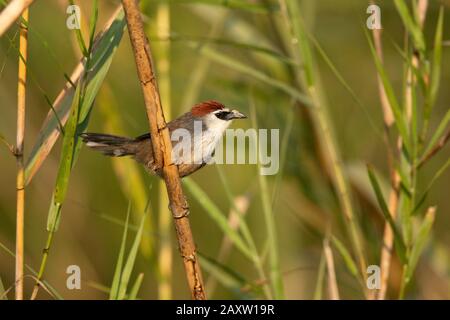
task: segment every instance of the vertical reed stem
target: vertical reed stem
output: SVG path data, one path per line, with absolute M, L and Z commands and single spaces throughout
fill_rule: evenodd
M 17 160 L 17 167 L 18 167 L 16 184 L 17 196 L 16 227 L 16 254 L 15 277 L 15 296 L 16 300 L 23 300 L 23 283 L 24 261 L 24 221 L 25 199 L 25 191 L 24 166 L 23 155 L 24 147 L 26 91 L 26 83 L 27 39 L 28 28 L 24 23 L 20 23 L 20 41 L 19 48 L 20 52 L 18 72 L 18 90 L 17 113 L 17 134 L 15 155 Z M 27 8 L 22 14 L 22 19 L 27 22 L 29 13 Z
M 140 11 L 136 0 L 122 0 L 130 38 L 135 58 L 138 76 L 141 84 L 150 128 L 155 169 L 162 169 L 163 176 L 166 186 L 170 207 L 173 217 L 180 251 L 183 261 L 187 280 L 192 298 L 196 300 L 202 300 L 206 299 L 201 272 L 188 216 L 189 212 L 189 207 L 184 195 L 177 167 L 171 160 L 172 148 L 169 130 L 166 124 L 162 108 L 152 61 L 152 56 L 148 40 L 145 35 Z
M 158 283 L 158 295 L 160 300 L 170 300 L 172 297 L 172 285 L 171 281 L 172 275 L 172 262 L 171 223 L 170 211 L 168 209 L 169 202 L 166 191 L 164 189 L 164 181 L 160 181 L 159 186 L 159 226 L 160 241 L 158 262 L 158 266 L 160 279 Z M 159 53 L 157 63 L 159 74 L 159 87 L 161 92 L 161 96 L 164 102 L 164 114 L 169 120 L 171 117 L 171 98 L 170 94 L 171 90 L 170 79 L 170 41 L 164 41 L 158 44 L 157 51 Z M 170 6 L 166 3 L 162 3 L 158 5 L 157 18 L 157 33 L 159 38 L 168 38 L 170 35 Z
M 334 261 L 333 253 L 329 244 L 329 240 L 330 239 L 326 238 L 323 243 L 325 260 L 327 266 L 328 284 L 328 288 L 329 298 L 332 300 L 338 300 L 340 299 L 339 294 L 336 277 Z

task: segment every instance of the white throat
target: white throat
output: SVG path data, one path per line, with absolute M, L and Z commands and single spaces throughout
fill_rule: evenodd
M 178 131 L 179 135 L 175 134 L 176 130 L 172 133 L 173 153 L 172 153 L 175 164 L 196 164 L 209 163 L 216 147 L 228 126 L 231 124 L 231 120 L 228 121 L 219 119 L 213 113 L 194 121 L 193 131 L 183 130 L 185 131 Z

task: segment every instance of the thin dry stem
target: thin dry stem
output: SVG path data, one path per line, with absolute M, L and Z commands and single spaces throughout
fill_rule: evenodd
M 394 220 L 396 216 L 398 204 L 400 176 L 395 169 L 394 164 L 394 157 L 389 142 L 390 129 L 394 122 L 394 120 L 391 107 L 388 99 L 380 76 L 378 74 L 378 86 L 384 122 L 384 138 L 388 152 L 388 161 L 391 180 L 391 189 L 389 197 L 389 210 Z M 378 293 L 377 299 L 384 300 L 386 295 L 388 284 L 392 256 L 393 242 L 393 233 L 388 223 L 385 224 L 383 239 L 383 245 L 381 251 L 380 267 L 381 269 L 381 279 L 380 290 Z M 373 29 L 373 36 L 376 52 L 380 61 L 383 61 L 383 51 L 381 37 L 381 30 L 377 29 Z M 398 150 L 401 149 L 401 138 L 398 141 Z M 375 298 L 375 291 L 373 291 L 369 298 Z
M 391 265 L 394 236 L 391 228 L 386 221 L 384 232 L 380 263 L 381 271 L 381 279 L 380 290 L 376 299 L 385 300 L 387 290 Z M 388 156 L 388 160 L 391 178 L 391 189 L 389 197 L 389 211 L 393 219 L 396 219 L 399 197 L 400 177 L 394 166 L 393 155 L 389 151 Z M 385 133 L 386 143 L 389 143 L 389 130 L 393 123 L 392 111 L 380 78 L 378 75 L 378 83 L 381 103 L 384 115 Z M 409 68 L 407 74 L 407 85 L 405 93 L 405 105 L 407 118 L 410 120 L 412 116 L 412 103 L 413 105 L 411 90 L 414 85 L 416 80 L 411 68 Z M 373 34 L 376 51 L 380 61 L 383 61 L 383 54 L 381 38 L 381 30 L 374 29 Z M 418 17 L 420 27 L 423 27 L 426 15 L 428 4 L 428 0 L 419 0 L 418 7 Z M 413 55 L 412 60 L 412 64 L 415 69 L 418 65 L 419 61 L 417 56 Z M 400 137 L 397 141 L 397 154 L 400 154 L 402 146 L 402 141 Z
M 200 268 L 196 253 L 196 249 L 188 217 L 189 212 L 189 208 L 183 192 L 177 166 L 171 160 L 172 147 L 169 132 L 165 120 L 158 90 L 152 62 L 150 46 L 144 32 L 143 24 L 140 11 L 136 0 L 122 0 L 133 50 L 139 78 L 143 92 L 146 109 L 150 127 L 150 133 L 152 137 L 152 145 L 155 163 L 154 164 L 156 168 L 161 168 L 166 186 L 171 210 L 174 220 L 179 247 L 183 260 L 186 275 L 192 298 L 198 300 L 204 300 L 206 297 Z
M 232 230 L 236 230 L 239 226 L 240 222 L 244 217 L 249 207 L 250 203 L 248 196 L 237 196 L 234 200 L 234 205 L 231 209 L 228 216 L 228 224 Z M 224 235 L 221 244 L 218 255 L 216 260 L 219 262 L 224 262 L 227 258 L 232 248 L 232 242 L 230 238 L 226 235 Z M 215 291 L 217 284 L 217 279 L 214 277 L 209 277 L 206 284 L 207 292 L 211 295 Z M 236 208 L 237 210 L 233 209 Z
M 390 128 L 394 122 L 394 119 L 390 104 L 383 86 L 381 78 L 379 74 L 377 74 L 378 87 L 383 114 L 384 123 L 387 128 Z M 373 37 L 375 45 L 376 52 L 381 62 L 383 62 L 383 55 L 381 38 L 381 34 L 382 30 L 374 28 L 373 31 Z
M 323 243 L 324 249 L 324 253 L 327 267 L 328 281 L 327 280 L 328 286 L 329 298 L 332 300 L 340 300 L 336 277 L 333 254 L 331 248 L 329 244 L 329 240 L 330 239 L 326 238 Z
M 170 213 L 168 207 L 169 202 L 166 191 L 164 189 L 164 181 L 160 181 L 159 188 L 159 213 L 158 218 L 159 234 L 161 234 L 158 261 L 158 265 L 160 280 L 158 283 L 158 297 L 162 300 L 168 300 L 172 299 L 172 270 L 173 260 L 171 234 L 172 230 Z M 159 75 L 159 81 L 161 96 L 164 101 L 164 113 L 170 120 L 171 114 L 170 59 L 170 41 L 159 43 L 158 47 L 159 57 L 157 64 Z M 158 5 L 157 18 L 157 29 L 158 37 L 162 38 L 170 36 L 170 9 L 168 3 L 162 3 Z
M 9 28 L 19 17 L 32 3 L 35 0 L 12 0 L 4 10 L 0 14 L 0 38 Z
M 435 145 L 420 161 L 417 165 L 417 170 L 421 167 L 443 148 L 444 148 L 447 143 L 450 139 L 450 130 L 448 130 L 445 135 L 443 135 Z
M 20 41 L 19 48 L 22 59 L 19 59 L 18 76 L 18 91 L 17 114 L 17 138 L 15 152 L 18 168 L 16 185 L 17 193 L 16 229 L 16 254 L 15 277 L 16 281 L 15 292 L 15 296 L 16 300 L 23 300 L 23 286 L 24 264 L 24 222 L 25 200 L 25 194 L 24 163 L 23 158 L 25 127 L 26 93 L 26 77 L 27 69 L 26 65 L 27 57 L 27 38 L 28 30 L 26 25 L 21 23 L 20 26 Z M 29 13 L 27 8 L 22 15 L 23 20 L 28 22 Z

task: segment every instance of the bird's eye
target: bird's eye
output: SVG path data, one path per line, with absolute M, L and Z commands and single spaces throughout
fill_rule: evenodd
M 231 113 L 230 111 L 222 111 L 215 113 L 216 117 L 222 120 L 229 120 L 229 117 Z

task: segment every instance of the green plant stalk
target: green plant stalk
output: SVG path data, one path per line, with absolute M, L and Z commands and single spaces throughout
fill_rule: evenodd
M 348 230 L 353 248 L 358 260 L 361 276 L 365 279 L 367 265 L 364 253 L 361 232 L 358 224 L 356 220 L 351 198 L 348 185 L 338 150 L 338 146 L 333 137 L 332 130 L 333 126 L 327 114 L 326 106 L 321 100 L 320 88 L 317 86 L 318 82 L 315 78 L 315 71 L 312 52 L 307 34 L 304 28 L 298 4 L 296 1 L 288 1 L 280 0 L 285 10 L 285 19 L 292 36 L 297 41 L 292 53 L 297 60 L 301 60 L 302 70 L 296 70 L 298 84 L 308 93 L 310 101 L 313 106 L 312 110 L 315 116 L 317 128 L 322 138 L 330 166 L 333 184 L 338 196 L 339 202 L 347 222 Z
M 46 244 L 44 249 L 43 252 L 42 258 L 39 270 L 37 274 L 37 279 L 39 280 L 35 285 L 30 299 L 33 300 L 36 298 L 40 285 L 39 281 L 42 281 L 47 262 L 49 252 L 51 244 L 53 239 L 54 231 L 49 231 L 51 232 L 48 232 Z
M 270 274 L 270 280 L 274 298 L 277 299 L 284 299 L 284 287 L 281 273 L 279 257 L 276 227 L 276 221 L 272 209 L 271 194 L 269 190 L 266 177 L 260 173 L 261 171 L 261 166 L 258 161 L 258 172 L 261 198 L 265 223 L 268 240 Z M 250 107 L 252 123 L 254 129 L 258 127 L 256 116 L 255 103 L 252 96 L 250 98 Z
M 77 136 L 80 124 L 79 120 L 86 93 L 88 76 L 91 70 L 94 37 L 98 14 L 97 0 L 93 4 L 93 14 L 90 25 L 90 32 L 89 45 L 85 63 L 85 70 L 77 87 L 72 105 L 72 110 L 66 125 L 66 129 L 63 139 L 63 148 L 60 166 L 58 170 L 56 186 L 53 194 L 50 206 L 47 223 L 48 237 L 46 247 L 44 250 L 38 277 L 31 296 L 32 301 L 36 298 L 40 285 L 39 285 L 44 273 L 53 237 L 53 233 L 57 230 L 60 219 L 62 206 L 66 195 L 70 173 L 75 161 L 79 147 Z M 88 112 L 83 118 L 88 119 Z M 84 47 L 80 44 L 82 51 Z
M 258 250 L 252 235 L 245 220 L 244 220 L 242 212 L 236 206 L 234 200 L 235 197 L 232 193 L 225 175 L 220 167 L 216 165 L 221 181 L 224 186 L 225 192 L 232 207 L 237 213 L 237 215 L 239 222 L 238 226 L 242 233 L 245 241 L 246 241 L 249 248 L 253 255 L 251 259 L 254 264 L 256 270 L 260 279 L 266 279 L 266 274 L 264 270 L 264 263 L 262 258 Z M 264 285 L 264 293 L 267 299 L 272 299 L 272 293 L 266 281 Z
M 407 288 L 425 242 L 434 220 L 434 208 L 430 208 L 426 215 L 418 235 L 414 238 L 412 227 L 413 222 L 412 220 L 417 206 L 422 202 L 422 198 L 416 205 L 417 183 L 417 172 L 420 161 L 419 156 L 419 142 L 421 147 L 422 146 L 427 134 L 431 112 L 437 97 L 439 86 L 441 69 L 443 17 L 443 9 L 441 7 L 437 24 L 434 43 L 434 52 L 430 84 L 426 88 L 425 94 L 424 121 L 420 136 L 415 130 L 411 134 L 416 146 L 409 164 L 405 164 L 410 174 L 410 179 L 411 183 L 410 190 L 410 197 L 405 197 L 405 204 L 403 216 L 405 239 L 407 246 L 407 262 L 404 266 L 401 281 L 400 288 L 399 299 L 403 299 Z M 416 107 L 416 99 L 415 94 L 417 83 L 412 75 L 411 86 L 410 93 L 412 97 L 410 100 L 414 111 Z M 422 77 L 426 77 L 428 73 L 428 69 L 420 70 L 424 73 Z M 411 121 L 414 126 L 414 113 Z M 416 57 L 414 65 L 419 63 Z M 418 30 L 422 32 L 420 25 Z
M 120 183 L 120 187 L 125 197 L 131 201 L 135 209 L 132 211 L 134 223 L 138 224 L 142 216 L 146 212 L 146 208 L 148 196 L 146 191 L 147 187 L 140 171 L 138 164 L 133 159 L 114 159 L 113 157 L 112 162 L 114 171 Z M 105 132 L 114 132 L 120 135 L 125 133 L 123 120 L 116 102 L 117 100 L 110 86 L 105 83 L 97 96 L 96 103 L 102 115 Z M 152 234 L 154 233 L 154 226 L 151 219 L 145 219 L 144 231 L 140 247 L 141 253 L 146 258 L 151 260 L 154 255 L 154 242 Z

